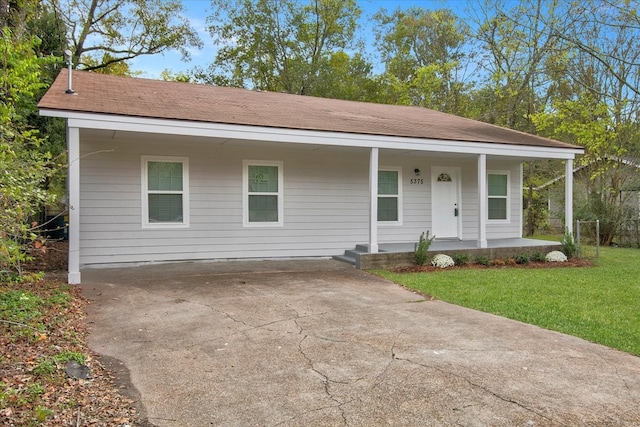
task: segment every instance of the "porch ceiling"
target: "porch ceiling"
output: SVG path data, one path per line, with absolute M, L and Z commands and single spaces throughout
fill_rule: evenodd
M 263 141 L 243 139 L 207 137 L 201 136 L 161 134 L 144 132 L 117 131 L 98 129 L 82 129 L 81 133 L 83 138 L 87 138 L 103 142 L 113 141 L 118 143 L 129 142 L 164 144 L 198 144 L 244 148 L 253 148 L 276 147 L 286 150 L 325 151 L 332 151 L 344 153 L 353 152 L 369 153 L 367 148 L 350 146 L 330 146 L 318 144 L 301 144 L 285 142 Z
M 310 144 L 302 144 L 291 142 L 277 142 L 265 140 L 257 140 L 216 137 L 211 137 L 187 135 L 161 134 L 149 132 L 139 132 L 116 130 L 94 129 L 82 128 L 81 137 L 103 142 L 132 143 L 130 142 L 164 144 L 174 144 L 178 142 L 182 144 L 200 144 L 242 148 L 254 148 L 275 147 L 286 150 L 324 152 L 351 153 L 355 152 L 368 153 L 369 149 L 361 146 Z M 477 160 L 477 154 L 469 153 L 455 153 L 402 149 L 381 149 L 380 154 L 384 156 L 406 156 L 435 159 Z M 512 161 L 523 161 L 538 160 L 538 157 L 512 156 L 495 156 L 502 159 L 508 159 Z M 488 159 L 495 157 L 489 154 Z

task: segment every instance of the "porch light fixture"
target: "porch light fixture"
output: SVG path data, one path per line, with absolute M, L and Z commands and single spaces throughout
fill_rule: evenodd
M 419 168 L 415 168 L 414 170 L 415 176 L 421 176 L 421 172 Z

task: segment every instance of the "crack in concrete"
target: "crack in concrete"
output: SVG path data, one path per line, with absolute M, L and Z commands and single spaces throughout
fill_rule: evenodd
M 325 373 L 316 368 L 314 362 L 307 354 L 303 347 L 303 342 L 310 336 L 304 333 L 304 328 L 298 324 L 298 322 L 296 318 L 295 323 L 299 330 L 299 334 L 303 336 L 298 343 L 298 348 L 299 352 L 305 360 L 309 368 L 320 377 L 324 387 L 324 391 L 328 398 L 335 402 L 336 406 L 330 406 L 327 408 L 332 408 L 337 407 L 339 410 L 345 426 L 349 425 L 343 406 L 344 405 L 353 401 L 354 399 L 344 402 L 341 401 L 334 396 L 331 390 L 330 384 L 332 383 L 349 384 L 350 382 L 345 383 L 333 380 Z
M 452 376 L 463 380 L 473 387 L 477 388 L 487 393 L 504 402 L 516 405 L 517 406 L 550 422 L 559 424 L 567 427 L 567 424 L 557 421 L 534 409 L 529 407 L 522 403 L 510 398 L 502 396 L 495 392 L 480 384 L 478 384 L 466 377 L 434 366 L 430 366 L 410 359 L 400 358 L 396 358 L 396 360 L 407 362 L 428 369 L 433 369 L 444 374 Z
M 390 358 L 388 362 L 382 371 L 377 375 L 375 377 L 373 381 L 372 390 L 379 386 L 382 382 L 382 380 L 392 365 L 397 359 L 396 357 L 395 350 L 397 342 L 400 337 L 404 332 L 402 329 L 394 338 L 389 349 L 390 353 Z
M 612 364 L 609 359 L 608 359 L 601 354 L 597 352 L 596 356 L 605 363 L 608 367 L 613 368 L 617 378 L 621 381 L 624 386 L 626 390 L 631 390 L 633 389 L 629 384 L 626 377 L 621 374 L 620 372 L 619 365 L 617 364 Z

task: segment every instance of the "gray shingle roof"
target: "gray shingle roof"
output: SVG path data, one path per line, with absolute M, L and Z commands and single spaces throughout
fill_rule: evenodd
M 67 95 L 67 70 L 63 70 L 37 106 L 41 109 L 201 122 L 307 130 L 444 140 L 574 149 L 582 148 L 573 145 L 419 107 L 387 105 L 268 92 L 251 91 L 243 89 L 115 76 L 78 71 L 73 71 L 73 88 L 77 95 Z

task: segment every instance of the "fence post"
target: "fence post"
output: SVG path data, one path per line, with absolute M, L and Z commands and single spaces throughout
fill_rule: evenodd
M 600 234 L 599 227 L 599 220 L 600 219 L 596 220 L 596 258 L 599 258 L 599 254 L 600 242 L 599 238 Z
M 576 244 L 577 248 L 577 253 L 578 257 L 581 257 L 581 247 L 580 228 L 580 220 L 576 220 L 576 235 L 574 240 Z

